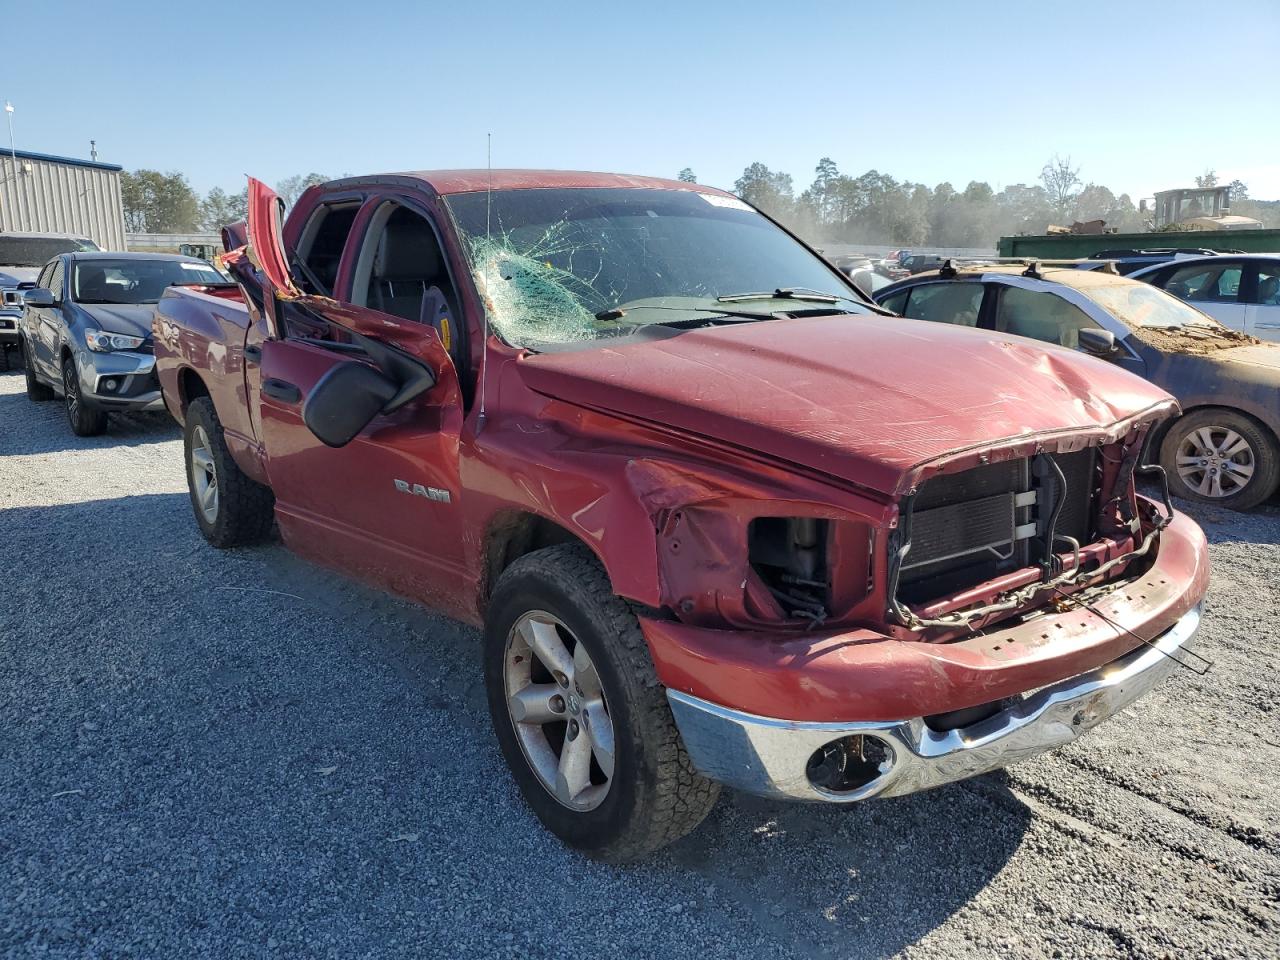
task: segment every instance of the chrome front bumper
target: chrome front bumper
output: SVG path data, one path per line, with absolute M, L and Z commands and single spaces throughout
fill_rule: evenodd
M 921 791 L 997 769 L 1067 743 L 1117 713 L 1155 687 L 1178 667 L 1171 657 L 1190 644 L 1200 625 L 1200 607 L 1196 606 L 1160 637 L 1099 669 L 1041 689 L 988 718 L 963 729 L 940 732 L 932 729 L 920 718 L 889 722 L 818 723 L 782 720 L 742 713 L 669 689 L 668 699 L 693 764 L 703 775 L 737 789 L 762 796 L 846 803 L 875 796 L 896 796 Z M 877 778 L 854 790 L 835 792 L 812 784 L 807 773 L 808 760 L 819 748 L 834 740 L 857 735 L 878 737 L 889 747 L 889 756 Z

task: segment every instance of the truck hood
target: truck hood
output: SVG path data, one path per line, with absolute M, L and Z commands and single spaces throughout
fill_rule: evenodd
M 982 330 L 878 316 L 795 318 L 692 330 L 670 338 L 524 356 L 518 365 L 526 385 L 545 396 L 689 432 L 819 471 L 889 495 L 905 494 L 920 467 L 965 451 L 1006 446 L 1048 435 L 1096 434 L 1143 413 L 1172 408 L 1172 398 L 1161 389 L 1106 362 L 1076 352 Z
M 151 337 L 151 319 L 155 309 L 155 304 L 76 304 L 79 308 L 89 315 L 102 330 L 113 333 L 146 338 Z
M 42 268 L 38 267 L 5 266 L 0 264 L 0 287 L 14 288 L 20 283 L 34 281 Z

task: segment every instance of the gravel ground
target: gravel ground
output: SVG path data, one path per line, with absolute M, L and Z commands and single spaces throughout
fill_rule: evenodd
M 1245 515 L 1187 506 L 1211 535 L 1214 572 L 1201 649 L 1217 666 L 1203 679 L 1182 671 L 1128 713 L 1067 748 L 1000 773 L 921 795 L 837 809 L 726 795 L 701 829 L 641 867 L 603 867 L 566 850 L 542 830 L 515 793 L 490 734 L 475 631 L 292 558 L 279 544 L 221 553 L 204 544 L 189 513 L 176 426 L 159 416 L 117 420 L 106 438 L 75 439 L 57 405 L 27 402 L 19 373 L 0 375 L 0 564 L 8 585 L 0 613 L 0 954 L 11 957 L 451 956 L 584 957 L 611 950 L 638 957 L 1280 957 L 1280 818 L 1276 651 L 1280 616 L 1280 506 Z

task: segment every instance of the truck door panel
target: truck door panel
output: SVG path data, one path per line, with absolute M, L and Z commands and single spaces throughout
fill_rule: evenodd
M 462 565 L 458 447 L 461 418 L 455 375 L 446 357 L 430 362 L 438 381 L 433 389 L 393 413 L 378 415 L 347 447 L 328 448 L 309 431 L 301 418 L 305 397 L 334 365 L 359 357 L 304 339 L 269 340 L 262 344 L 260 409 L 262 438 L 282 533 L 291 547 L 324 563 L 343 556 L 342 566 L 366 580 L 451 610 L 465 593 L 459 589 Z

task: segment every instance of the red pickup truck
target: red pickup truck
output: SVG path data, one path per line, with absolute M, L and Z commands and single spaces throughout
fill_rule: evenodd
M 1071 740 L 1132 702 L 1172 671 L 1196 632 L 1208 577 L 1205 539 L 1194 523 L 1134 488 L 1145 436 L 1176 407 L 1161 390 L 1098 359 L 994 332 L 906 320 L 882 312 L 810 248 L 733 195 L 698 184 L 617 175 L 492 170 L 352 177 L 308 189 L 286 219 L 272 192 L 252 180 L 246 243 L 225 257 L 236 286 L 172 289 L 156 308 L 153 340 L 165 401 L 183 427 L 195 522 L 215 547 L 252 543 L 278 528 L 288 548 L 484 628 L 485 672 L 495 735 L 527 802 L 565 842 L 614 861 L 638 857 L 689 832 L 708 813 L 722 784 L 761 795 L 840 803 L 909 793 L 991 770 Z

